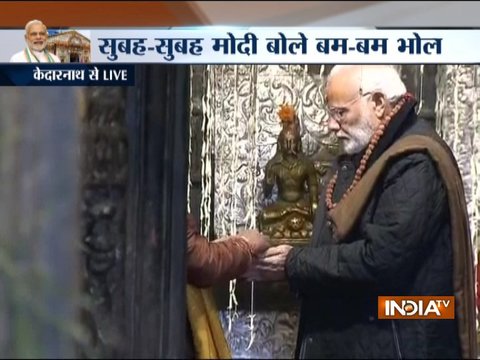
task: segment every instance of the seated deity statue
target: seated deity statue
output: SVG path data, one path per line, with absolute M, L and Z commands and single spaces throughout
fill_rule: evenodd
M 265 169 L 264 192 L 265 198 L 270 198 L 273 190 L 276 185 L 278 197 L 274 203 L 264 208 L 259 215 L 260 230 L 271 238 L 272 242 L 302 243 L 309 241 L 311 236 L 313 219 L 318 203 L 318 176 L 314 163 L 303 153 L 298 121 L 292 106 L 284 105 L 278 113 L 283 123 L 283 128 L 278 137 L 277 144 L 277 151 L 273 158 L 268 161 Z

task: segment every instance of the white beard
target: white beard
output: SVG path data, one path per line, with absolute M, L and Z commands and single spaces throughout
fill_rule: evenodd
M 368 122 L 364 122 L 365 126 L 360 126 L 350 131 L 350 138 L 348 139 L 342 140 L 343 145 L 345 153 L 350 154 L 348 155 L 356 154 L 360 152 L 367 147 L 375 131 L 375 130 Z

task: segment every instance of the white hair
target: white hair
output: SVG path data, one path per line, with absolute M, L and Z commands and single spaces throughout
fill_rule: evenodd
M 29 29 L 32 25 L 37 24 L 38 24 L 42 25 L 45 29 L 46 30 L 47 28 L 43 22 L 39 20 L 30 20 L 25 26 L 25 32 L 28 34 Z
M 389 102 L 393 102 L 406 93 L 406 87 L 396 69 L 391 65 L 335 65 L 332 69 L 327 79 L 327 85 L 331 78 L 340 72 L 345 69 L 358 67 L 359 71 L 356 74 L 361 91 L 363 94 L 369 92 L 379 92 L 385 95 Z

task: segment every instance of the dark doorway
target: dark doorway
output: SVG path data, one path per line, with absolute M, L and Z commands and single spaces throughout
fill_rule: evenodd
M 87 113 L 83 123 L 84 144 L 83 149 L 83 241 L 86 267 L 85 290 L 92 299 L 94 305 L 84 311 L 84 318 L 91 335 L 89 354 L 101 358 L 185 358 L 186 319 L 185 300 L 186 277 L 185 269 L 187 181 L 189 109 L 189 67 L 183 65 L 136 65 L 135 86 L 127 88 L 100 87 L 87 89 Z

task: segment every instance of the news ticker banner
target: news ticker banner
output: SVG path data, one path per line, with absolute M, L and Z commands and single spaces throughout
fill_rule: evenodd
M 56 53 L 65 63 L 65 52 L 72 52 L 72 47 L 65 49 L 66 46 L 88 47 L 89 55 L 86 62 L 93 63 L 165 63 L 198 64 L 328 64 L 355 63 L 412 64 L 453 64 L 480 63 L 480 30 L 440 29 L 394 29 L 301 27 L 229 27 L 206 26 L 191 28 L 129 28 L 79 29 L 71 28 L 54 30 L 50 29 L 49 50 Z M 12 55 L 25 49 L 24 30 L 0 30 L 0 63 L 8 63 Z
M 422 29 L 406 29 L 402 30 L 351 28 L 288 28 L 266 27 L 236 28 L 200 27 L 196 28 L 97 30 L 91 30 L 91 61 L 105 63 L 139 63 L 216 64 L 310 64 L 372 63 L 405 64 L 480 63 L 480 48 L 476 45 L 480 40 L 480 30 L 468 30 L 448 29 L 444 30 Z
M 184 64 L 356 64 L 480 64 L 480 49 L 477 45 L 480 39 L 480 30 L 440 29 L 395 29 L 288 27 L 208 27 L 182 28 L 67 29 L 50 30 L 46 48 L 59 57 L 62 62 L 56 64 L 32 63 L 18 64 L 9 62 L 25 49 L 24 30 L 2 30 L 0 58 L 0 86 L 22 86 L 68 85 L 81 86 L 98 85 L 127 86 L 134 85 L 134 63 Z

